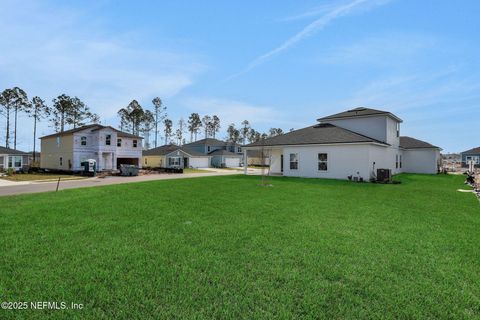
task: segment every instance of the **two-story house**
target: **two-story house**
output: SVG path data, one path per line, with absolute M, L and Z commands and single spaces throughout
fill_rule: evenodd
M 92 124 L 42 137 L 41 138 L 41 159 L 40 164 L 41 168 L 47 169 L 69 171 L 82 171 L 81 163 L 88 159 L 93 159 L 97 161 L 97 171 L 111 170 L 115 170 L 119 168 L 121 164 L 132 164 L 141 167 L 142 153 L 142 137 L 120 131 L 112 127 L 96 124 Z
M 315 125 L 263 140 L 243 147 L 247 161 L 247 150 L 262 150 L 268 154 L 270 162 L 270 172 L 287 176 L 344 179 L 351 177 L 362 178 L 366 181 L 376 176 L 376 169 L 390 169 L 393 174 L 404 172 L 437 174 L 440 161 L 440 148 L 423 141 L 400 135 L 400 127 L 402 120 L 390 112 L 361 107 L 318 119 Z
M 200 153 L 211 156 L 211 166 L 216 167 L 238 167 L 243 164 L 243 156 L 242 152 L 241 145 L 236 143 L 222 141 L 217 139 L 210 138 L 207 138 L 183 145 L 183 147 L 194 151 Z

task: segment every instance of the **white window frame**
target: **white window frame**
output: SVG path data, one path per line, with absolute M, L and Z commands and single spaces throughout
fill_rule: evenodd
M 7 163 L 7 168 L 22 168 L 23 166 L 23 157 L 21 156 L 8 156 Z M 18 159 L 20 159 L 19 164 L 20 162 L 20 166 L 16 166 L 16 163 Z
M 85 136 L 81 136 L 80 141 L 81 146 L 87 146 L 87 137 Z
M 322 172 L 328 172 L 329 168 L 329 154 L 326 152 L 318 152 L 317 155 L 317 171 Z M 320 164 L 321 163 L 326 163 L 327 167 L 327 169 L 325 170 L 320 170 L 319 166 Z M 325 154 L 327 156 L 326 161 L 323 161 L 319 159 L 320 154 Z
M 63 166 L 63 157 L 59 157 L 59 165 L 62 166 Z
M 170 161 L 169 159 L 170 166 L 180 166 L 181 162 L 181 158 L 180 156 L 176 156 L 174 157 L 169 157 Z M 173 160 L 177 160 L 177 159 L 179 160 L 174 162 Z M 178 161 L 178 165 L 177 163 Z
M 289 153 L 289 170 L 298 170 L 299 164 L 299 158 L 298 153 Z M 293 154 L 296 158 L 296 161 L 292 161 L 292 156 Z M 292 163 L 296 163 L 296 168 L 292 168 Z
M 121 138 L 117 138 L 117 147 L 122 147 L 122 139 Z
M 138 140 L 134 139 L 132 142 L 132 144 L 133 148 L 137 148 L 138 146 Z
M 395 163 L 395 168 L 398 169 L 399 167 L 399 156 L 400 155 L 396 154 Z
M 112 136 L 111 134 L 107 134 L 105 137 L 105 145 L 110 146 L 111 146 L 111 140 Z
M 401 170 L 403 165 L 402 162 L 402 156 L 400 153 L 399 158 L 399 167 Z

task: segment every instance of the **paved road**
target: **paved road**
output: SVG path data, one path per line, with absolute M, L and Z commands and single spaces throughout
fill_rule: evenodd
M 161 180 L 175 179 L 194 178 L 212 176 L 216 176 L 237 174 L 241 174 L 243 172 L 232 170 L 208 170 L 212 172 L 204 173 L 172 174 L 155 174 L 132 177 L 126 177 L 114 176 L 103 178 L 92 178 L 77 180 L 61 181 L 60 184 L 59 190 L 77 188 L 102 186 L 106 185 L 130 183 L 146 181 Z M 33 183 L 10 183 L 7 185 L 0 185 L 0 196 L 16 195 L 20 194 L 46 192 L 56 190 L 57 182 L 37 182 Z

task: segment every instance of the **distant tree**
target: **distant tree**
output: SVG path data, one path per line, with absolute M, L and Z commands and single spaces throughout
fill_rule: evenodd
M 190 133 L 190 142 L 194 141 L 193 140 L 193 136 L 195 136 L 195 140 L 197 140 L 197 134 L 199 130 L 202 125 L 202 122 L 198 113 L 193 113 L 189 116 L 188 123 L 188 130 Z
M 210 131 L 214 139 L 216 135 L 216 134 L 219 130 L 221 126 L 220 125 L 220 120 L 218 116 L 214 114 L 210 122 Z
M 277 136 L 283 134 L 283 130 L 280 128 L 270 128 L 269 131 L 269 137 L 272 137 Z
M 146 110 L 144 113 L 143 118 L 141 122 L 140 132 L 142 133 L 145 139 L 145 147 L 146 149 L 150 149 L 150 135 L 151 131 L 155 128 L 156 121 L 155 120 L 155 114 L 150 111 L 151 110 Z
M 154 104 L 155 125 L 155 140 L 154 144 L 156 148 L 157 146 L 158 131 L 159 123 L 160 125 L 167 116 L 166 112 L 166 108 L 163 104 L 162 100 L 158 97 L 157 97 L 152 100 L 153 106 Z
M 117 114 L 119 115 L 122 129 L 135 135 L 139 135 L 140 128 L 145 116 L 145 112 L 137 100 L 132 100 L 127 107 L 119 110 Z
M 13 107 L 15 103 L 16 98 L 16 94 L 14 90 L 12 89 L 6 89 L 1 93 L 0 98 L 0 105 L 2 106 L 1 113 L 6 119 L 6 128 L 5 143 L 5 147 L 9 148 L 10 138 L 10 114 Z
M 212 118 L 210 116 L 206 115 L 202 118 L 202 124 L 204 128 L 205 136 L 206 139 L 207 137 L 208 139 L 211 128 L 211 126 Z
M 229 142 L 236 143 L 240 140 L 240 131 L 237 129 L 236 129 L 234 124 L 232 122 L 227 128 L 227 139 Z
M 75 98 L 71 98 L 71 109 L 68 113 L 67 118 L 66 116 L 65 122 L 70 125 L 74 128 L 80 127 L 86 124 L 85 119 L 92 123 L 98 123 L 100 119 L 98 115 L 92 112 L 86 104 L 77 97 L 73 97 Z
M 36 96 L 32 98 L 31 107 L 27 111 L 29 117 L 33 118 L 34 123 L 33 130 L 33 162 L 37 161 L 36 160 L 36 139 L 37 127 L 37 123 L 44 119 L 49 117 L 50 113 L 50 109 L 40 97 Z
M 250 129 L 250 125 L 248 120 L 243 120 L 241 124 L 242 125 L 241 132 L 243 144 L 246 144 L 247 137 L 249 133 Z
M 259 141 L 261 137 L 261 134 L 259 132 L 252 128 L 250 128 L 249 133 L 248 131 L 247 138 L 249 143 L 253 143 Z
M 25 91 L 18 87 L 14 87 L 13 89 L 14 95 L 13 107 L 14 115 L 14 148 L 16 151 L 17 143 L 17 125 L 18 113 L 21 112 L 26 112 L 26 111 L 29 107 L 30 102 L 29 101 L 27 95 Z
M 266 133 L 262 133 L 260 136 L 260 139 L 258 140 L 264 140 L 268 138 L 270 136 Z
M 69 117 L 72 113 L 74 108 L 72 98 L 66 95 L 67 94 L 63 94 L 52 100 L 53 104 L 50 115 L 51 116 L 50 121 L 53 125 L 57 132 L 62 132 L 65 130 L 65 126 Z
M 290 128 L 289 131 L 289 132 L 293 132 L 295 129 L 294 128 Z
M 182 145 L 183 140 L 183 135 L 185 131 L 185 121 L 181 118 L 178 123 L 178 127 L 176 131 L 176 136 L 178 145 Z
M 171 120 L 167 118 L 166 120 L 165 118 L 163 122 L 164 126 L 165 140 L 165 144 L 168 144 L 168 140 L 169 140 L 172 134 L 172 128 L 173 124 L 172 120 Z

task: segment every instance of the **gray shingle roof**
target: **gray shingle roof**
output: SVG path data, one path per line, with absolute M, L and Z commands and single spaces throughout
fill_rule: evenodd
M 400 139 L 400 147 L 404 148 L 405 149 L 427 148 L 440 148 L 427 142 L 410 137 L 406 136 L 401 136 Z
M 476 147 L 478 148 L 473 148 L 469 150 L 461 152 L 463 153 L 461 154 L 480 154 L 480 147 Z
M 144 150 L 142 154 L 144 156 L 163 156 L 171 153 L 175 151 L 180 150 L 192 156 L 207 156 L 207 155 L 195 151 L 188 148 L 184 146 L 170 145 L 164 145 L 159 147 L 147 150 Z
M 220 146 L 229 145 L 236 145 L 240 146 L 240 144 L 231 142 L 227 142 L 222 140 L 211 138 L 207 138 L 199 140 L 183 145 L 185 146 L 204 145 Z
M 21 151 L 4 147 L 0 146 L 0 154 L 15 155 L 27 155 L 28 153 Z
M 54 137 L 67 135 L 75 133 L 81 131 L 89 129 L 93 129 L 91 130 L 94 131 L 106 128 L 110 128 L 116 131 L 118 136 L 121 137 L 129 137 L 134 138 L 143 139 L 142 137 L 125 132 L 121 131 L 110 126 L 105 126 L 98 124 L 89 124 L 91 125 L 87 125 L 73 129 L 67 130 L 49 135 L 41 137 L 39 138 L 41 139 Z
M 219 155 L 234 156 L 241 157 L 242 155 L 225 150 L 219 149 L 221 150 L 215 150 L 209 153 L 209 155 L 215 156 L 213 155 Z
M 342 112 L 317 119 L 317 121 L 325 122 L 327 120 L 331 120 L 338 119 L 355 117 L 364 116 L 385 115 L 389 115 L 394 118 L 401 122 L 402 120 L 391 113 L 387 111 L 385 111 L 374 109 L 362 107 L 358 107 L 358 108 L 353 109 Z
M 387 144 L 377 140 L 354 132 L 328 123 L 324 124 L 319 124 L 283 134 L 247 145 L 246 147 L 258 146 L 295 145 L 320 144 L 360 143 L 365 142 Z

